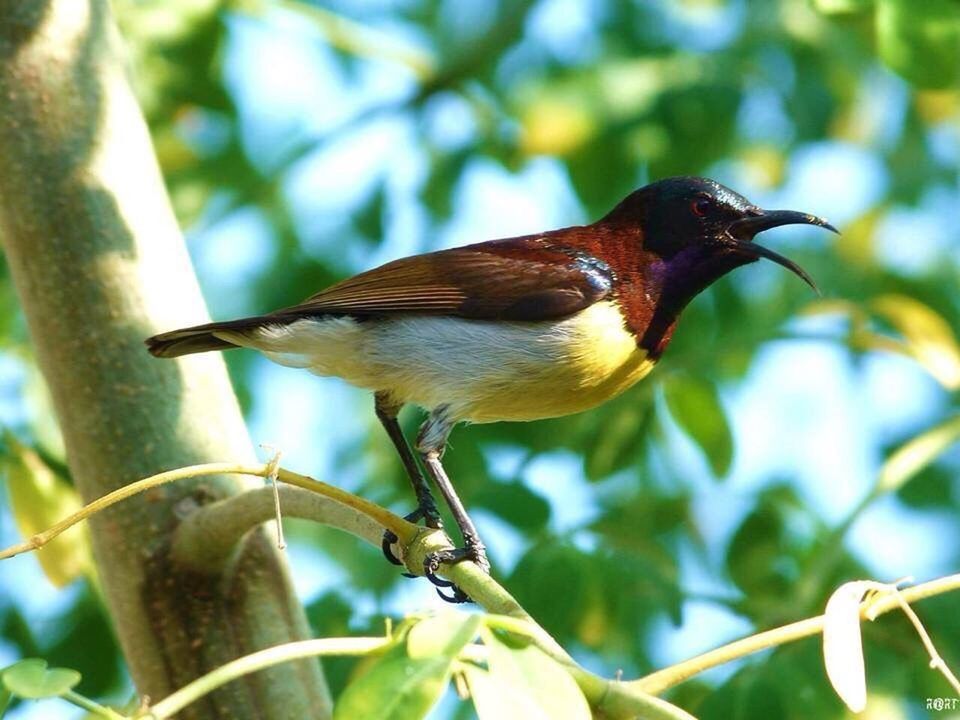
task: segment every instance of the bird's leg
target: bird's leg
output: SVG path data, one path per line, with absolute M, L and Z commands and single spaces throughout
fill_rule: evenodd
M 439 512 L 427 482 L 407 441 L 397 420 L 400 405 L 392 400 L 384 393 L 377 392 L 375 396 L 375 411 L 378 418 L 399 454 L 417 498 L 417 508 L 404 518 L 412 522 L 417 522 L 422 519 L 428 528 L 442 528 Z M 385 530 L 382 540 L 382 551 L 387 560 L 396 565 L 403 565 L 390 548 L 398 539 L 394 533 Z
M 463 547 L 431 553 L 424 561 L 425 576 L 439 587 L 452 587 L 452 595 L 446 595 L 438 589 L 438 594 L 447 601 L 457 603 L 471 601 L 459 587 L 437 577 L 436 573 L 441 563 L 454 563 L 469 559 L 478 564 L 485 572 L 489 572 L 489 564 L 486 554 L 486 549 L 442 465 L 441 459 L 447 438 L 454 425 L 447 416 L 447 406 L 441 406 L 433 411 L 419 431 L 416 447 L 427 472 L 441 492 L 458 526 L 464 543 Z

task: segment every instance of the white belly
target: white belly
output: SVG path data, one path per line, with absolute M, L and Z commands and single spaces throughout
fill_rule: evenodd
M 358 322 L 348 318 L 303 319 L 285 326 L 270 326 L 245 335 L 223 331 L 216 335 L 233 343 L 262 351 L 274 361 L 288 366 L 306 368 L 317 374 L 337 376 L 357 386 L 388 393 L 399 402 L 416 404 L 429 410 L 447 404 L 450 419 L 483 422 L 502 420 L 530 420 L 574 413 L 602 403 L 642 378 L 654 366 L 625 327 L 618 308 L 604 301 L 561 321 L 527 322 L 493 322 L 444 317 L 402 316 Z

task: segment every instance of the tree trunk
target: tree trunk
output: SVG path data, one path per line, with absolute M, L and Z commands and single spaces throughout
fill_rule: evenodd
M 197 356 L 175 362 L 156 360 L 146 353 L 142 339 L 155 332 L 207 320 L 205 307 L 162 182 L 145 125 L 124 74 L 108 0 L 4 0 L 0 5 L 0 236 L 62 429 L 72 476 L 86 502 L 141 477 L 191 463 L 250 460 L 253 453 L 221 357 Z M 285 565 L 262 526 L 248 534 L 229 566 L 215 576 L 187 572 L 168 560 L 169 537 L 179 518 L 196 506 L 243 491 L 247 483 L 223 477 L 173 485 L 125 502 L 96 517 L 91 524 L 96 560 L 113 620 L 138 692 L 156 700 L 198 675 L 246 652 L 308 636 L 306 618 L 290 587 Z M 181 716 L 195 718 L 312 718 L 329 716 L 330 699 L 317 662 L 303 661 L 237 681 Z

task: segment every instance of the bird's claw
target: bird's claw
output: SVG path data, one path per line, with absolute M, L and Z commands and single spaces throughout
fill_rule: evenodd
M 455 604 L 472 602 L 471 598 L 460 588 L 452 582 L 439 577 L 437 573 L 441 564 L 455 564 L 467 560 L 474 562 L 485 572 L 489 574 L 489 565 L 483 545 L 477 543 L 461 548 L 450 549 L 433 552 L 426 556 L 424 563 L 424 575 L 430 582 L 436 586 L 438 595 L 447 602 Z M 450 595 L 443 592 L 444 589 L 450 589 Z
M 441 530 L 443 526 L 437 508 L 432 502 L 420 504 L 414 511 L 403 517 L 409 522 L 417 523 L 423 519 L 425 527 Z M 396 534 L 389 530 L 385 530 L 382 535 L 381 548 L 384 557 L 392 564 L 399 566 L 404 564 L 392 551 L 391 546 L 398 542 Z M 408 573 L 402 573 L 406 577 L 416 577 L 416 575 Z

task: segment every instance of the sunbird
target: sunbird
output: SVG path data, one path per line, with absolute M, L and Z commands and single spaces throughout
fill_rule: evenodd
M 429 555 L 423 570 L 444 598 L 457 603 L 470 600 L 462 590 L 436 575 L 441 564 L 470 560 L 489 571 L 485 547 L 440 461 L 449 435 L 456 424 L 538 420 L 586 411 L 620 394 L 648 374 L 665 351 L 684 307 L 710 284 L 735 268 L 766 258 L 792 271 L 816 290 L 812 278 L 796 263 L 752 241 L 763 230 L 791 224 L 815 225 L 837 232 L 825 219 L 797 211 L 761 209 L 736 192 L 712 180 L 698 177 L 676 177 L 656 181 L 633 192 L 595 223 L 404 257 L 348 278 L 295 305 L 263 315 L 178 329 L 145 340 L 151 354 L 163 358 L 240 347 L 256 349 L 279 364 L 339 378 L 373 392 L 375 413 L 396 448 L 416 494 L 417 508 L 406 517 L 432 528 L 442 528 L 440 514 L 420 464 L 444 498 L 460 530 L 463 545 Z M 399 410 L 410 403 L 428 412 L 411 449 L 397 421 Z M 387 531 L 382 544 L 386 557 L 401 565 L 391 549 L 397 538 Z

